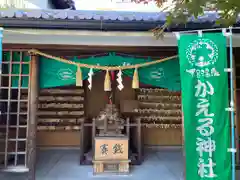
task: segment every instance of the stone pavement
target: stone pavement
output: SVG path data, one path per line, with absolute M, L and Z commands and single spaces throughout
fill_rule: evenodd
M 136 166 L 132 167 L 130 175 L 122 176 L 110 175 L 92 176 L 92 166 L 79 166 L 79 150 L 45 150 L 39 152 L 37 168 L 37 176 L 36 180 L 77 180 L 81 179 L 88 180 L 96 179 L 103 180 L 145 180 L 151 178 L 151 180 L 183 180 L 183 162 L 182 153 L 180 149 L 163 149 L 158 151 L 154 150 L 148 150 L 148 154 L 147 152 L 144 163 L 140 166 Z M 26 176 L 23 174 L 14 174 L 0 173 L 0 180 L 26 180 Z M 237 180 L 240 180 L 240 171 L 237 171 L 238 176 Z

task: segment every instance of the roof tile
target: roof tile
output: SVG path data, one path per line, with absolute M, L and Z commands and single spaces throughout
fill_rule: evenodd
M 8 9 L 6 10 L 0 10 L 0 18 L 18 18 L 20 19 L 25 18 L 29 18 L 44 19 L 49 20 L 58 19 L 65 20 L 69 19 L 71 20 L 76 19 L 81 20 L 85 19 L 89 20 L 93 19 L 94 20 L 110 20 L 115 21 L 113 20 L 124 21 L 165 21 L 166 19 L 167 13 L 163 12 L 135 12 L 113 11 L 93 11 L 71 10 L 50 10 L 30 9 L 22 10 L 12 9 Z M 193 18 L 188 19 L 192 22 L 213 22 L 217 20 L 218 16 L 219 15 L 215 12 L 209 12 L 201 16 L 197 19 Z

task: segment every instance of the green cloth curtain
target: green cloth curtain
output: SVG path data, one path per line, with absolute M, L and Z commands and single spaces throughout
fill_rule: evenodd
M 151 85 L 157 87 L 167 88 L 171 90 L 177 91 L 180 90 L 180 81 L 179 64 L 178 59 L 173 59 L 164 62 L 139 69 L 139 81 L 142 83 Z M 75 84 L 76 80 L 76 73 L 77 69 L 76 66 L 56 61 L 57 60 L 49 59 L 44 57 L 40 57 L 40 88 L 48 88 L 52 87 L 65 86 Z M 118 56 L 114 53 L 110 53 L 110 54 L 106 56 L 85 58 L 86 59 L 80 59 L 76 57 L 73 58 L 72 61 L 77 62 L 94 65 L 109 66 L 120 66 L 138 64 L 150 61 L 153 61 L 150 59 L 138 58 L 132 57 Z M 88 78 L 88 73 L 90 69 L 86 68 L 81 68 L 82 74 L 84 80 Z M 133 77 L 133 69 L 130 70 L 124 70 L 123 73 L 128 76 Z M 17 79 L 13 78 L 12 86 L 17 87 L 18 83 Z M 14 72 L 17 74 L 19 71 L 19 65 L 16 65 Z M 19 60 L 20 58 L 16 52 L 14 60 Z M 27 87 L 27 80 L 25 80 L 21 86 Z M 27 65 L 23 70 L 23 73 L 28 73 Z M 9 59 L 9 54 L 6 54 L 6 59 Z M 92 70 L 96 73 L 98 71 L 95 69 Z M 25 57 L 25 59 L 29 60 L 29 57 Z
M 180 83 L 179 64 L 178 59 L 174 59 L 161 63 L 145 67 L 138 70 L 139 76 L 139 80 L 140 82 L 145 84 L 149 84 L 156 87 L 166 88 L 173 91 L 179 91 L 181 87 Z M 134 70 L 135 69 L 131 69 L 127 70 L 123 70 L 125 71 L 123 73 L 131 77 L 133 76 Z

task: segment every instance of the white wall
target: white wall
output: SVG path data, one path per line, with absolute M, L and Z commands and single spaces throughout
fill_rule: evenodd
M 31 9 L 35 8 L 39 9 L 37 8 L 44 9 L 48 9 L 50 8 L 49 1 L 47 0 L 25 0 L 25 1 L 27 5 L 26 9 L 27 8 L 31 8 Z
M 17 8 L 21 8 L 38 9 L 49 9 L 50 7 L 49 1 L 47 0 L 0 0 L 0 5 L 1 7 L 7 5 L 5 4 L 9 5 L 14 4 L 14 7 Z

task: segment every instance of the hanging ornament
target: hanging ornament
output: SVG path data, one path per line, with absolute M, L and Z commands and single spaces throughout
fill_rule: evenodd
M 111 80 L 114 81 L 115 79 L 115 72 L 113 71 L 111 71 Z
M 121 91 L 124 87 L 122 81 L 122 72 L 120 69 L 117 75 L 118 78 L 117 79 L 118 85 L 118 89 Z
M 134 74 L 132 82 L 132 88 L 134 89 L 138 89 L 139 87 L 139 83 L 138 70 L 139 69 L 135 68 Z
M 104 91 L 111 91 L 111 81 L 108 69 L 106 72 L 104 84 Z
M 88 87 L 91 91 L 92 87 L 92 77 L 94 73 L 93 74 L 93 70 L 92 67 L 89 71 L 88 76 L 88 80 L 89 84 Z
M 82 74 L 80 66 L 77 66 L 76 79 L 76 86 L 80 86 L 81 88 L 83 85 Z

